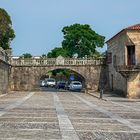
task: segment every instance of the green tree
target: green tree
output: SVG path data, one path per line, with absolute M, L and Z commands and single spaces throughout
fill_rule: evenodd
M 94 58 L 98 58 L 102 57 L 102 53 L 101 53 L 96 50 L 95 49 L 95 53 L 91 56 Z
M 10 42 L 15 38 L 15 34 L 13 29 L 12 28 L 12 22 L 10 17 L 7 12 L 3 9 L 0 8 L 0 47 L 2 47 L 4 49 L 9 49 L 10 47 Z
M 53 76 L 61 75 L 66 77 L 68 79 L 71 73 L 71 71 L 67 69 L 57 69 L 49 71 Z
M 26 53 L 24 54 L 20 57 L 27 58 L 32 58 L 32 55 L 30 53 Z
M 47 58 L 47 55 L 46 54 L 42 54 L 41 58 Z
M 55 58 L 59 56 L 60 55 L 64 57 L 68 56 L 67 55 L 67 53 L 65 49 L 61 48 L 53 48 L 55 49 L 51 50 L 52 51 L 48 53 L 47 56 L 49 58 Z
M 64 39 L 62 43 L 62 48 L 68 53 L 66 53 L 69 57 L 73 57 L 74 54 L 78 54 L 78 57 L 84 57 L 86 54 L 89 57 L 93 55 L 96 51 L 96 48 L 99 47 L 103 47 L 105 39 L 105 37 L 98 34 L 90 28 L 90 26 L 86 24 L 85 25 L 77 24 L 72 24 L 74 25 L 64 27 L 62 30 L 62 31 L 64 35 Z

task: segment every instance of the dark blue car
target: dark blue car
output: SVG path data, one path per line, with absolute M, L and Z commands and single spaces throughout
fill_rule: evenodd
M 66 82 L 64 81 L 58 81 L 56 87 L 58 89 L 65 89 Z

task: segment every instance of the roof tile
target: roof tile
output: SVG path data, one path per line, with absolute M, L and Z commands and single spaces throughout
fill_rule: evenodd
M 123 29 L 111 38 L 110 39 L 105 42 L 107 43 L 108 42 L 117 36 L 124 31 L 131 30 L 140 30 L 140 24 L 136 24 L 134 25 L 133 25 Z
M 140 30 L 140 24 L 135 24 L 137 25 L 133 25 L 126 28 L 126 29 L 130 30 L 128 29 L 133 30 Z

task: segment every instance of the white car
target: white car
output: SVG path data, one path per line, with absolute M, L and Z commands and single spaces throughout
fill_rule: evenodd
M 69 86 L 69 90 L 76 91 L 81 91 L 82 89 L 82 85 L 80 81 L 72 81 Z
M 46 79 L 45 82 L 45 86 L 50 87 L 55 87 L 56 85 L 56 80 L 53 78 L 48 78 L 50 79 Z
M 43 79 L 40 84 L 41 87 L 44 87 L 45 85 L 45 81 Z

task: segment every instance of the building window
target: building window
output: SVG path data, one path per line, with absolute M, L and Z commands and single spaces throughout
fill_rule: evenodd
M 136 64 L 135 55 L 135 46 L 127 46 L 127 64 L 130 65 L 135 65 Z
M 112 53 L 111 52 L 107 52 L 107 63 L 110 64 L 112 63 Z
M 115 67 L 117 64 L 116 55 L 114 55 L 113 58 L 113 66 Z

